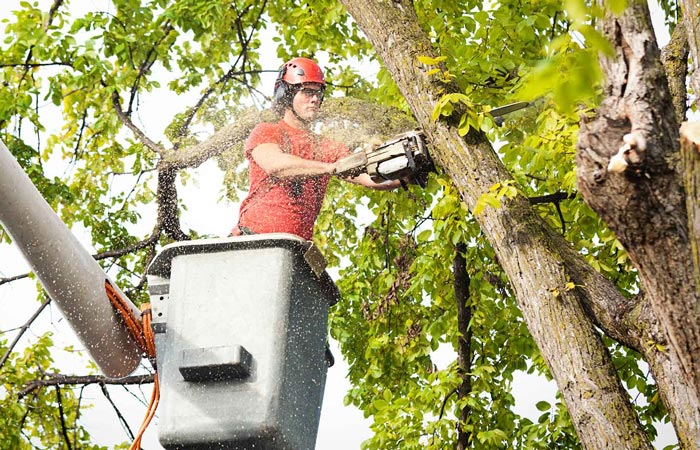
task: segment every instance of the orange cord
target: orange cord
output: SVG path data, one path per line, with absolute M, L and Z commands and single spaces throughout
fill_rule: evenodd
M 155 339 L 151 324 L 152 315 L 149 303 L 141 306 L 141 322 L 136 318 L 130 308 L 109 281 L 105 279 L 105 287 L 107 295 L 111 303 L 119 313 L 123 320 L 130 334 L 141 350 L 147 357 L 152 359 L 156 357 Z M 154 374 L 154 383 L 151 398 L 142 424 L 129 450 L 139 450 L 143 435 L 155 414 L 159 401 L 160 396 L 157 369 Z

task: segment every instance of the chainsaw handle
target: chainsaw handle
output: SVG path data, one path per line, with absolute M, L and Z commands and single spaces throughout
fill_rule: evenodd
M 343 178 L 354 178 L 362 173 L 366 172 L 367 158 L 365 151 L 360 151 L 343 158 L 335 162 L 335 168 L 333 173 L 336 177 Z

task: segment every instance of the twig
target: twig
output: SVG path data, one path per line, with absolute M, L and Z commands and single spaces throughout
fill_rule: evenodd
M 155 243 L 158 239 L 160 235 L 160 228 L 156 227 L 151 235 L 145 239 L 130 246 L 121 249 L 111 250 L 103 252 L 93 255 L 94 260 L 101 260 L 109 258 L 118 257 L 137 251 L 150 246 Z
M 146 55 L 139 68 L 139 72 L 136 77 L 132 85 L 126 114 L 130 116 L 133 110 L 133 105 L 135 98 L 138 93 L 138 86 L 140 81 L 157 60 L 157 48 L 169 35 L 174 28 L 170 23 L 170 21 L 165 21 L 163 28 L 163 36 L 153 44 Z
M 80 389 L 77 400 L 76 410 L 76 414 L 75 419 L 73 423 L 73 446 L 78 448 L 77 441 L 77 435 L 78 437 L 77 428 L 78 421 L 81 416 L 81 407 L 85 386 L 82 386 Z
M 105 397 L 111 405 L 115 411 L 120 422 L 128 434 L 131 441 L 135 440 L 134 439 L 134 435 L 128 423 L 118 407 L 113 401 L 105 385 L 101 383 L 101 389 Z
M 156 226 L 153 232 L 149 237 L 130 246 L 119 249 L 111 250 L 99 253 L 93 255 L 93 258 L 98 261 L 104 259 L 121 257 L 122 256 L 150 246 L 157 242 L 160 235 L 161 230 L 160 226 Z M 29 277 L 29 273 L 22 274 L 4 278 L 0 278 L 0 286 L 12 282 Z M 0 362 L 0 367 L 3 365 Z
M 60 386 L 56 384 L 55 388 L 57 401 L 58 409 L 62 432 L 66 446 L 68 450 L 72 450 L 72 446 L 70 442 L 70 439 L 68 435 L 68 431 L 66 426 L 65 417 L 63 409 L 61 390 Z
M 17 67 L 32 68 L 42 67 L 57 66 L 64 66 L 73 68 L 72 64 L 67 62 L 63 62 L 57 61 L 58 62 L 35 63 L 21 63 L 17 62 L 13 63 L 4 63 L 0 64 L 0 68 L 13 68 Z
M 576 193 L 557 192 L 557 193 L 540 196 L 533 197 L 529 197 L 528 200 L 532 205 L 538 204 L 549 203 L 558 203 L 565 200 L 572 199 L 576 197 Z
M 124 111 L 121 106 L 121 102 L 119 94 L 117 91 L 112 91 L 112 103 L 117 115 L 124 125 L 132 131 L 139 141 L 152 151 L 158 154 L 164 153 L 164 148 L 154 142 L 140 129 L 134 124 L 130 118 Z
M 69 385 L 88 385 L 92 384 L 109 385 L 136 385 L 153 383 L 153 374 L 130 376 L 116 379 L 107 377 L 100 375 L 83 375 L 85 376 L 76 375 L 55 374 L 51 377 L 32 381 L 25 386 L 22 390 L 17 393 L 17 398 L 21 399 L 36 390 L 46 386 Z
M 22 279 L 29 277 L 29 273 L 25 273 L 23 274 L 5 278 L 0 278 L 0 285 L 1 285 Z
M 14 348 L 17 344 L 22 335 L 26 332 L 33 322 L 40 314 L 49 304 L 51 302 L 51 298 L 47 298 L 24 325 L 20 328 L 20 332 L 17 334 L 0 361 L 0 369 L 5 364 Z

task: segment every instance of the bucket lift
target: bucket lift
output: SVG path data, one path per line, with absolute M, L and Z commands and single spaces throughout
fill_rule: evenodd
M 166 449 L 285 450 L 312 450 L 315 445 L 327 368 L 324 356 L 326 340 L 328 308 L 339 300 L 339 291 L 324 269 L 325 261 L 314 245 L 296 236 L 285 234 L 265 234 L 250 236 L 182 242 L 166 246 L 147 269 L 161 387 L 159 440 Z

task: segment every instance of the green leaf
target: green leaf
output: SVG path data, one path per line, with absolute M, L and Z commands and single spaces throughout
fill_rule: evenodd
M 544 401 L 538 401 L 535 406 L 540 411 L 548 411 L 551 409 L 551 405 L 548 402 Z

